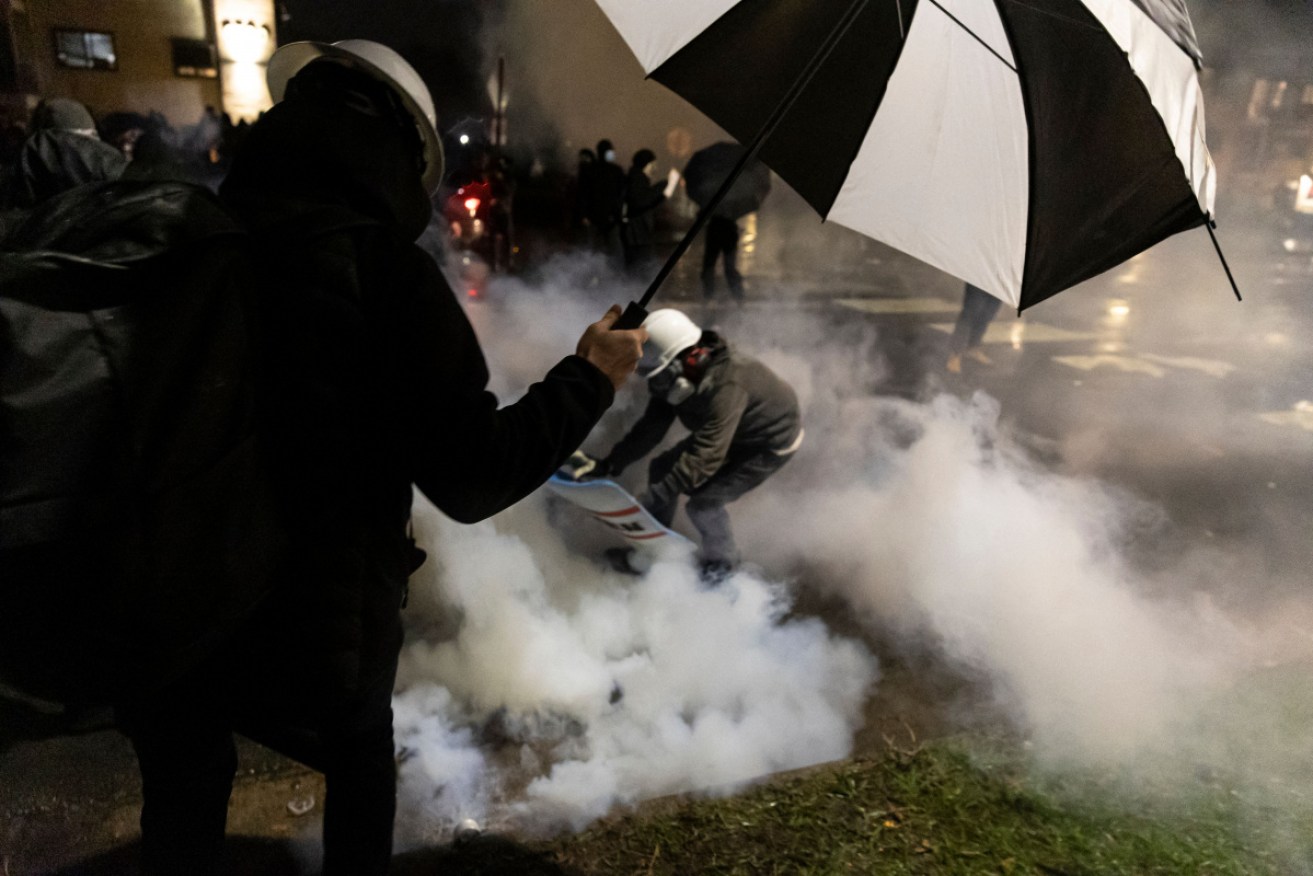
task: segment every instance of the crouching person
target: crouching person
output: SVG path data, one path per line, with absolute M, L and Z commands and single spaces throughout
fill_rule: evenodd
M 595 477 L 616 475 L 659 445 L 676 418 L 691 432 L 688 436 L 650 461 L 648 487 L 639 500 L 663 525 L 671 524 L 681 494 L 688 496 L 685 511 L 701 537 L 701 566 L 704 578 L 717 582 L 740 561 L 726 506 L 757 487 L 786 464 L 802 443 L 803 433 L 797 398 L 792 388 L 766 366 L 734 349 L 714 331 L 703 331 L 679 310 L 663 309 L 652 312 L 643 324 L 649 333 L 639 370 L 646 373 L 650 399 L 642 416 L 629 431 L 587 474 Z

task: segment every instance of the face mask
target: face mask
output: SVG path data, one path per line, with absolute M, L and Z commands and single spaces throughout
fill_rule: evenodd
M 616 154 L 614 150 L 608 150 L 604 156 L 605 161 L 610 162 L 615 162 Z
M 697 387 L 691 381 L 681 376 L 676 379 L 666 395 L 666 401 L 673 406 L 677 406 L 689 399 L 694 393 Z
M 659 397 L 663 397 L 669 404 L 677 406 L 691 397 L 697 386 L 682 375 L 682 365 L 677 359 L 661 371 L 649 377 L 649 386 L 652 393 Z

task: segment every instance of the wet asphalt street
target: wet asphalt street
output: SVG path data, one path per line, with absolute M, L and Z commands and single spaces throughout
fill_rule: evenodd
M 1275 603 L 1294 588 L 1307 588 L 1313 563 L 1313 372 L 1313 267 L 1278 259 L 1270 242 L 1257 235 L 1222 239 L 1247 300 L 1236 303 L 1203 229 L 1167 242 L 1117 270 L 1028 310 L 1023 316 L 1001 312 L 980 347 L 989 363 L 966 359 L 959 375 L 946 371 L 947 342 L 962 294 L 959 283 L 883 247 L 841 234 L 839 249 L 808 255 L 807 232 L 792 243 L 769 230 L 764 219 L 759 240 L 748 228 L 749 300 L 740 314 L 724 304 L 714 315 L 701 307 L 694 279 L 696 248 L 675 279 L 667 301 L 687 305 L 699 320 L 731 322 L 781 309 L 802 309 L 821 315 L 840 334 L 874 325 L 880 340 L 871 391 L 922 400 L 942 391 L 966 396 L 979 389 L 1000 400 L 1003 421 L 1038 461 L 1054 470 L 1104 479 L 1162 507 L 1172 524 L 1141 561 L 1151 566 L 1159 554 L 1201 543 L 1215 544 L 1221 555 L 1245 556 L 1249 578 L 1234 585 Z M 44 739 L 43 719 L 0 712 L 0 875 L 55 872 L 85 858 L 109 853 L 92 872 L 113 872 L 130 860 L 138 787 L 130 749 L 122 738 L 105 729 Z M 315 813 L 298 817 L 285 804 L 322 792 L 318 777 L 285 760 L 245 745 L 231 832 L 285 841 L 313 829 Z

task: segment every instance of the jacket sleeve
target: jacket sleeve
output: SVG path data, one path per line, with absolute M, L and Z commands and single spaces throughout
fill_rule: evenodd
M 633 425 L 629 431 L 613 448 L 607 459 L 612 473 L 617 474 L 629 465 L 650 453 L 661 441 L 675 419 L 674 407 L 663 399 L 653 396 L 639 420 Z
M 633 177 L 629 180 L 629 200 L 628 205 L 630 218 L 641 215 L 656 209 L 662 203 L 666 200 L 664 192 L 664 182 L 650 183 L 645 176 Z
M 718 388 L 711 400 L 708 418 L 692 433 L 686 444 L 686 448 L 667 475 L 656 488 L 669 494 L 689 493 L 701 486 L 719 470 L 724 463 L 740 421 L 747 407 L 748 396 L 745 390 L 737 384 L 729 383 Z
M 486 389 L 489 373 L 473 329 L 447 284 L 429 258 L 420 254 L 425 262 L 423 277 L 409 308 L 403 308 L 403 324 L 397 327 L 405 339 L 400 366 L 407 377 L 406 441 L 414 484 L 444 513 L 462 523 L 478 522 L 510 506 L 544 483 L 583 441 L 615 399 L 611 381 L 597 368 L 579 356 L 566 356 L 514 403 L 499 409 L 496 397 Z

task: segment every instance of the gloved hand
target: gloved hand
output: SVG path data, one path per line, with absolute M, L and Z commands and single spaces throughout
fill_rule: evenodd
M 578 481 L 596 479 L 606 477 L 611 470 L 607 460 L 594 458 L 581 451 L 576 451 L 563 467 L 563 471 L 574 480 Z

